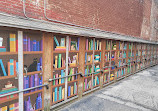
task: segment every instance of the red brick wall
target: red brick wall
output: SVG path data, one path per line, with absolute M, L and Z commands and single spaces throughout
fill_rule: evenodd
M 140 1 L 142 0 L 48 0 L 47 11 L 47 13 L 48 17 L 54 19 L 79 25 L 95 28 L 119 33 L 127 35 L 138 36 L 140 36 L 141 32 L 141 27 L 143 19 L 143 2 Z M 0 3 L 0 11 L 3 12 L 20 16 L 23 16 L 22 7 L 22 1 L 20 0 L 1 0 Z M 43 0 L 25 0 L 27 1 L 26 6 L 26 11 L 28 16 L 30 17 L 47 20 L 44 18 L 43 9 Z M 38 1 L 40 2 L 35 2 Z

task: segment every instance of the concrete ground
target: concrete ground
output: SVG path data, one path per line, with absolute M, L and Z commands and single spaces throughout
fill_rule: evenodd
M 97 91 L 90 95 L 78 101 L 77 101 L 61 110 L 62 111 L 158 111 L 158 66 L 156 66 L 151 68 L 150 68 L 131 76 L 123 80 L 108 87 L 106 87 L 99 91 Z

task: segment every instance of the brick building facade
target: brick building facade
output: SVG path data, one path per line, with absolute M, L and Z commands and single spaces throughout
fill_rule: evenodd
M 157 4 L 156 0 L 102 0 L 68 0 L 61 0 L 63 1 L 55 0 L 46 0 L 46 10 L 47 17 L 53 19 L 74 24 L 92 28 L 99 29 L 116 33 L 138 37 L 140 37 L 147 40 L 157 40 L 157 29 L 153 27 L 155 27 L 155 23 L 157 23 L 153 21 L 158 21 L 158 15 L 156 9 L 157 11 Z M 29 17 L 37 19 L 47 20 L 44 15 L 44 0 L 26 0 L 26 15 Z M 24 16 L 23 9 L 23 0 L 1 0 L 0 3 L 0 12 L 3 12 L 19 16 Z

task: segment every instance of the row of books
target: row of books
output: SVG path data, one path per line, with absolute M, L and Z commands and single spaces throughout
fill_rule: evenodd
M 62 54 L 59 54 L 55 56 L 54 65 L 55 68 L 58 68 L 65 67 L 65 61 L 63 57 L 62 58 Z
M 91 38 L 90 40 L 86 39 L 86 50 L 93 50 L 93 40 Z
M 124 76 L 126 72 L 126 68 L 122 68 L 121 70 L 120 68 L 117 72 L 117 78 Z
M 92 87 L 92 83 L 91 79 L 88 81 L 87 77 L 84 81 L 84 90 L 86 90 Z M 98 76 L 94 76 L 93 83 L 93 87 L 97 85 L 99 85 L 99 77 Z
M 119 42 L 119 50 L 126 50 L 127 48 L 127 43 Z
M 69 73 L 68 75 L 72 75 L 76 73 L 77 73 L 77 69 L 75 73 L 75 68 L 70 68 Z M 77 79 L 77 74 L 76 76 L 72 76 L 68 77 L 68 81 L 72 81 Z
M 40 93 L 39 92 L 34 105 L 33 106 L 31 102 L 30 95 L 27 100 L 24 101 L 24 111 L 34 111 L 42 108 L 42 94 Z
M 69 52 L 71 49 L 71 51 L 75 50 L 79 50 L 79 44 L 80 38 L 77 38 L 77 41 L 72 41 L 70 37 L 69 39 Z
M 65 83 L 65 78 L 60 78 L 62 79 L 57 79 L 53 81 L 53 85 L 57 85 L 60 84 Z M 55 78 L 64 77 L 65 75 L 65 71 L 63 70 L 61 70 L 61 74 L 59 75 L 58 73 L 53 75 L 54 80 Z
M 1 92 L 0 90 L 0 95 L 6 94 L 9 93 L 16 91 L 18 91 L 18 88 L 13 85 L 11 81 L 8 81 L 4 88 L 2 88 Z M 12 95 L 11 95 L 3 97 L 0 98 L 0 101 L 2 101 L 13 98 L 18 96 L 18 94 L 14 94 Z
M 68 86 L 68 97 L 73 95 L 76 94 L 77 94 L 77 84 L 78 83 L 74 82 L 74 85 L 70 86 Z
M 101 50 L 101 41 L 97 40 L 95 42 L 95 50 Z
M 92 73 L 92 67 L 86 66 L 85 71 L 85 75 L 89 73 Z
M 72 57 L 72 61 L 70 57 L 68 57 L 68 60 L 69 66 L 76 66 L 79 62 L 78 58 L 79 60 L 78 54 L 78 53 Z
M 104 77 L 104 83 L 114 80 L 114 74 L 112 72 L 109 76 L 109 74 L 105 74 Z
M 19 111 L 19 103 L 18 102 L 16 103 L 10 104 L 8 108 L 8 106 L 5 106 L 0 108 L 0 111 Z
M 93 54 L 89 54 L 85 53 L 85 63 L 92 63 L 93 59 Z
M 37 86 L 42 85 L 43 81 L 43 78 L 41 77 L 37 74 L 33 75 L 25 77 L 24 78 L 24 89 L 25 89 Z M 28 91 L 25 91 L 24 94 L 27 93 L 35 91 L 40 90 L 43 88 L 42 87 Z
M 61 38 L 60 44 L 56 37 L 55 35 L 54 37 L 55 47 L 55 51 L 66 51 L 65 38 Z
M 28 37 L 27 38 L 27 34 L 24 38 L 23 36 L 23 51 L 43 51 L 43 40 L 40 41 L 32 40 Z
M 0 76 L 12 76 L 17 74 L 18 68 L 18 62 L 15 61 L 17 60 L 11 59 L 10 60 L 7 64 L 6 68 L 4 68 L 4 65 L 2 59 L 0 59 Z M 7 73 L 8 73 L 8 74 L 7 75 Z
M 108 61 L 110 60 L 110 52 L 106 52 L 105 55 L 105 60 Z

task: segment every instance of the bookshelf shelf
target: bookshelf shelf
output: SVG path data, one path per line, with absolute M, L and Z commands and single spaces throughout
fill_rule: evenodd
M 85 65 L 92 65 L 91 61 L 90 63 L 86 63 Z
M 93 86 L 93 88 L 99 87 L 99 85 L 95 85 L 97 86 Z
M 97 76 L 101 74 L 99 73 L 97 74 L 93 74 L 93 76 Z
M 62 67 L 60 68 L 54 68 L 53 70 L 55 71 L 59 70 L 63 70 L 67 67 Z
M 93 50 L 85 50 L 85 52 L 93 52 Z
M 110 52 L 110 50 L 105 50 L 105 52 Z
M 0 104 L 8 102 L 15 100 L 19 99 L 18 98 L 18 96 L 8 99 L 3 100 L 5 101 L 0 101 Z
M 23 54 L 42 54 L 44 52 L 42 51 L 24 51 Z
M 52 89 L 53 88 L 65 85 L 65 83 L 61 83 L 63 84 L 52 85 Z
M 59 53 L 66 53 L 66 49 L 65 51 L 53 51 L 54 54 Z
M 43 71 L 35 71 L 33 72 L 28 72 L 27 75 L 29 75 L 38 74 L 42 72 Z M 23 73 L 23 75 L 26 75 L 26 73 Z
M 77 95 L 78 94 L 74 94 L 72 95 L 67 97 L 67 99 L 68 99 Z
M 52 105 L 56 104 L 65 100 L 63 99 L 56 101 L 52 103 Z
M 85 92 L 89 90 L 91 90 L 91 88 L 87 88 L 89 89 L 83 90 Z
M 18 52 L 0 52 L 0 55 L 18 55 Z
M 38 109 L 34 111 L 42 111 L 42 108 Z
M 77 78 L 76 80 L 70 81 L 68 81 L 68 84 L 75 82 L 78 82 Z
M 84 79 L 91 78 L 93 76 L 91 75 L 89 76 L 84 77 Z
M 103 50 L 93 50 L 96 52 L 101 52 Z
M 101 62 L 94 62 L 94 64 L 101 64 Z
M 42 88 L 41 90 L 39 90 L 31 92 L 24 94 L 24 97 L 32 95 L 38 93 L 42 92 Z
M 71 50 L 73 51 L 69 51 L 69 53 L 78 53 L 80 51 L 76 50 Z
M 11 78 L 15 78 L 17 76 L 14 75 L 12 76 L 2 76 L 1 75 L 0 80 L 10 79 Z
M 77 65 L 71 65 L 73 66 L 69 66 L 69 68 L 75 68 L 79 66 Z

